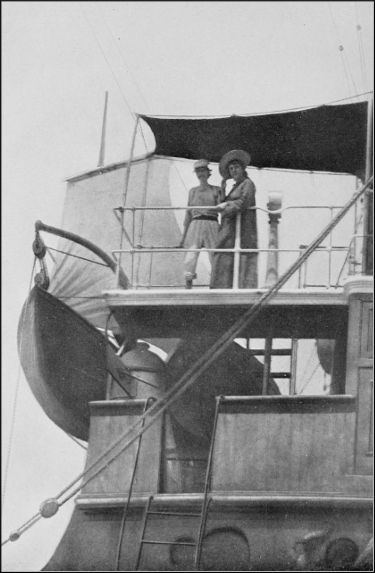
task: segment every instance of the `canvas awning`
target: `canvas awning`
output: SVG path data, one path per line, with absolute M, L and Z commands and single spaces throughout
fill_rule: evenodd
M 167 118 L 139 115 L 152 129 L 156 142 L 156 155 L 194 159 L 205 158 L 217 163 L 224 153 L 232 149 L 245 149 L 251 154 L 251 165 L 260 168 L 270 168 L 347 173 L 362 176 L 365 168 L 367 116 L 367 102 L 340 105 L 328 105 L 290 112 L 259 115 L 222 117 L 218 118 L 183 118 L 175 117 Z

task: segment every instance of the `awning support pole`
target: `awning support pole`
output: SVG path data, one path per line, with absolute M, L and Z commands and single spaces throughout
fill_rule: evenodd
M 130 154 L 127 166 L 125 184 L 123 197 L 121 217 L 121 224 L 120 249 L 124 248 L 123 247 L 123 243 L 124 235 L 123 231 L 124 223 L 125 212 L 124 208 L 126 204 L 126 202 L 129 184 L 131 166 L 133 161 L 135 144 L 139 121 L 139 116 L 140 115 L 136 114 L 136 119 L 134 127 L 132 136 Z M 121 264 L 121 260 L 122 254 L 120 251 L 119 256 L 117 263 L 117 271 L 116 282 L 119 287 L 119 279 Z M 134 253 L 132 253 L 132 262 L 134 257 Z M 134 235 L 134 228 L 133 230 L 133 237 Z M 135 246 L 131 244 L 132 248 Z

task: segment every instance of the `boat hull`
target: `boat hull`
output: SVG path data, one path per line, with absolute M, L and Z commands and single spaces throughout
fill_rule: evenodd
M 42 289 L 36 286 L 32 289 L 28 298 L 24 305 L 20 319 L 18 331 L 18 347 L 21 364 L 30 387 L 37 400 L 51 420 L 66 432 L 80 439 L 87 440 L 90 416 L 88 402 L 94 400 L 101 400 L 105 398 L 107 375 L 107 354 L 109 346 L 103 335 L 66 305 Z

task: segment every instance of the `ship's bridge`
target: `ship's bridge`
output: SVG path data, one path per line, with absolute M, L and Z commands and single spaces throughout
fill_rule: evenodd
M 362 215 L 355 202 L 338 226 L 334 220 L 342 209 L 342 205 L 289 206 L 283 209 L 280 194 L 270 193 L 267 208 L 256 207 L 259 233 L 266 238 L 257 249 L 244 249 L 240 247 L 241 221 L 238 215 L 233 249 L 195 249 L 141 245 L 113 251 L 119 267 L 131 269 L 129 288 L 108 289 L 104 294 L 107 304 L 128 337 L 161 342 L 160 346 L 169 353 L 174 351 L 173 340 L 205 338 L 212 340 L 226 332 L 252 308 L 259 306 L 271 290 L 275 291 L 251 322 L 245 324 L 236 337 L 237 342 L 247 348 L 267 366 L 265 389 L 271 376 L 276 382 L 283 393 L 294 394 L 296 381 L 297 355 L 306 355 L 307 346 L 316 348 L 323 371 L 330 376 L 331 391 L 342 392 L 344 379 L 350 286 L 362 277 L 365 282 L 359 289 L 371 292 L 372 286 L 363 274 L 363 248 L 367 238 L 363 234 Z M 280 246 L 279 235 L 283 236 L 283 222 L 289 231 L 293 222 L 313 220 L 317 213 L 326 233 L 324 240 L 312 248 L 305 244 Z M 232 259 L 232 287 L 227 289 L 209 288 L 211 267 L 208 256 L 211 251 L 215 256 L 224 253 Z M 197 279 L 190 290 L 184 287 L 184 256 L 192 251 L 200 254 Z M 159 207 L 128 208 L 131 213 L 133 224 L 131 243 L 136 244 L 137 221 L 144 221 L 146 211 L 164 211 L 185 210 L 190 207 Z M 249 253 L 253 258 L 256 288 L 239 288 L 242 261 Z M 300 235 L 310 240 L 312 233 L 318 234 L 323 229 L 310 226 L 309 231 Z M 152 280 L 154 267 L 166 269 L 165 274 L 157 273 L 158 282 Z M 283 285 L 278 283 L 284 277 Z
M 122 211 L 131 215 L 130 248 L 111 251 L 119 266 L 129 270 L 129 288 L 108 289 L 104 294 L 107 303 L 122 324 L 135 322 L 142 327 L 138 335 L 145 338 L 157 336 L 176 337 L 199 330 L 222 331 L 227 328 L 250 307 L 258 303 L 264 296 L 306 251 L 308 244 L 296 243 L 294 227 L 298 224 L 300 237 L 309 241 L 321 228 L 307 225 L 309 221 L 320 222 L 327 230 L 327 236 L 296 269 L 277 290 L 251 330 L 264 337 L 271 324 L 274 332 L 281 336 L 292 329 L 297 335 L 301 332 L 315 336 L 318 324 L 321 337 L 327 337 L 330 322 L 343 324 L 347 313 L 347 297 L 343 289 L 347 279 L 362 273 L 364 237 L 361 224 L 362 216 L 356 203 L 338 226 L 330 227 L 342 205 L 292 205 L 282 208 L 280 193 L 269 193 L 267 208 L 255 207 L 260 237 L 264 237 L 257 249 L 244 249 L 240 247 L 241 217 L 237 216 L 234 247 L 230 249 L 197 249 L 174 246 L 154 246 L 137 244 L 136 238 L 149 213 L 179 213 L 193 208 L 185 207 L 129 207 Z M 224 253 L 231 267 L 231 288 L 210 288 L 211 265 L 207 255 L 219 256 Z M 197 277 L 190 290 L 184 287 L 184 259 L 189 252 L 199 254 Z M 241 285 L 241 267 L 249 254 L 253 259 L 250 281 L 256 288 L 246 288 L 246 283 Z M 303 232 L 304 221 L 308 231 Z M 280 246 L 279 232 L 283 240 Z

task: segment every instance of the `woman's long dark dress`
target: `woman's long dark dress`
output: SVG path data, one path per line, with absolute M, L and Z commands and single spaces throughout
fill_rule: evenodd
M 248 177 L 241 182 L 235 184 L 225 200 L 227 204 L 222 213 L 221 224 L 219 230 L 217 248 L 234 248 L 235 241 L 236 215 L 241 212 L 241 248 L 257 249 L 257 234 L 256 211 L 247 209 L 255 206 L 255 185 Z M 234 253 L 215 253 L 214 257 L 211 277 L 210 288 L 232 288 L 233 284 Z M 240 265 L 239 288 L 257 288 L 257 253 L 245 253 L 240 255 Z

